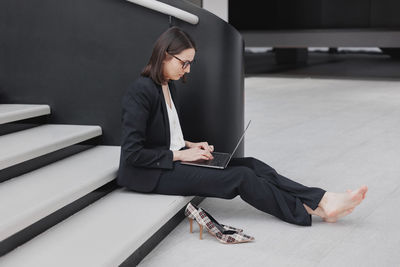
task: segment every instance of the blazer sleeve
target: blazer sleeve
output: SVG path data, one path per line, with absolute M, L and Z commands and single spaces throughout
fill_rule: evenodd
M 127 163 L 137 167 L 168 169 L 173 169 L 173 153 L 170 149 L 145 148 L 146 138 L 146 128 L 147 122 L 151 115 L 152 105 L 154 105 L 155 99 L 154 95 L 152 96 L 151 88 L 147 88 L 144 86 L 136 85 L 124 95 L 122 106 L 122 147 L 124 159 Z

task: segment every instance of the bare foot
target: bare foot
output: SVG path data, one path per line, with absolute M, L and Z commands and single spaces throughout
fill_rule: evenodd
M 345 216 L 351 213 L 357 205 L 359 205 L 365 197 L 365 195 L 368 190 L 367 186 L 363 186 L 358 189 L 354 191 L 349 190 L 345 193 L 338 193 L 326 192 L 324 196 L 319 204 L 323 211 L 326 215 L 325 219 L 331 222 L 336 220 L 341 217 Z

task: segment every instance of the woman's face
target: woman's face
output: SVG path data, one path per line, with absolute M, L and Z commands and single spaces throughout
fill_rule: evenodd
M 191 48 L 183 50 L 181 53 L 175 55 L 171 55 L 167 54 L 165 59 L 163 63 L 163 71 L 164 77 L 168 80 L 179 80 L 185 73 L 189 73 L 190 71 L 191 64 L 194 59 L 195 54 L 195 50 L 192 48 Z

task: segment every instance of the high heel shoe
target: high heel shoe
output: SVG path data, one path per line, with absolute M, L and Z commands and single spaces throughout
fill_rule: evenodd
M 199 208 L 199 214 L 202 219 L 201 223 L 206 229 L 210 234 L 217 238 L 217 240 L 223 243 L 228 244 L 232 244 L 249 242 L 254 240 L 255 238 L 251 236 L 247 235 L 242 232 L 238 232 L 231 230 L 225 230 L 211 215 L 201 208 Z M 202 228 L 200 228 L 200 231 L 202 231 Z
M 195 218 L 196 214 L 199 218 L 198 213 L 199 208 L 195 205 L 189 202 L 185 210 L 185 216 L 188 217 L 190 225 L 190 233 L 194 232 L 193 231 L 193 220 L 195 220 Z M 228 225 L 220 224 L 225 230 L 230 230 L 238 232 L 243 232 L 243 229 L 233 227 Z
M 189 203 L 185 210 L 185 215 L 189 218 L 190 224 L 190 232 L 192 232 L 192 223 L 195 219 L 199 226 L 200 230 L 200 239 L 202 239 L 202 235 L 203 227 L 205 227 L 207 231 L 219 241 L 226 244 L 242 243 L 247 242 L 254 240 L 254 237 L 249 236 L 244 234 L 242 229 L 239 229 L 240 231 L 231 230 L 227 230 L 225 225 L 220 224 L 208 213 L 200 208 L 198 210 L 193 204 Z M 232 229 L 237 229 L 233 227 L 227 226 Z

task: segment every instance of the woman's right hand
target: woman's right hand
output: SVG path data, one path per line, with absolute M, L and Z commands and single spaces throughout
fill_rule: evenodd
M 183 161 L 191 161 L 204 160 L 208 160 L 213 159 L 213 158 L 212 154 L 208 151 L 200 148 L 201 147 L 196 147 L 192 148 L 178 151 L 173 151 L 173 159 L 174 161 L 178 160 Z

